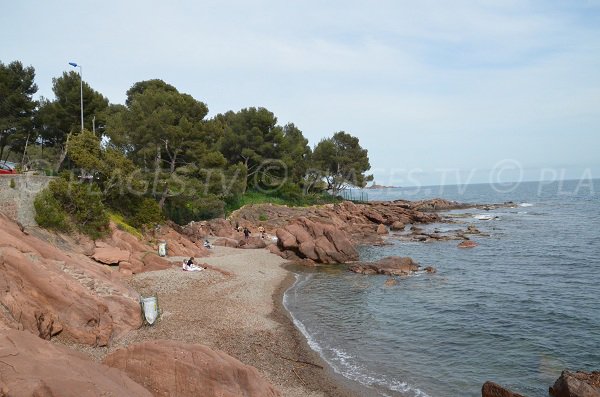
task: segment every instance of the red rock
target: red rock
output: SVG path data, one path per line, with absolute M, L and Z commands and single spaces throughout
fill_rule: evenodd
M 384 224 L 381 224 L 377 227 L 377 231 L 376 231 L 378 235 L 384 235 L 388 234 L 388 230 Z
M 405 226 L 405 225 L 403 222 L 399 221 L 394 221 L 390 227 L 390 229 L 396 231 L 400 230 L 404 230 Z
M 248 239 L 244 239 L 240 240 L 239 244 L 239 248 L 248 249 L 262 249 L 266 247 L 267 245 L 266 241 L 260 237 L 249 237 Z
M 124 262 L 129 261 L 130 257 L 130 251 L 121 250 L 121 249 L 113 247 L 97 247 L 94 252 L 92 256 L 93 259 L 101 263 L 109 265 L 116 265 L 120 262 Z
M 515 393 L 510 391 L 495 383 L 490 381 L 484 383 L 482 390 L 482 397 L 525 397 L 520 394 Z
M 151 397 L 152 395 L 147 389 L 132 380 L 122 371 L 91 361 L 82 354 L 60 345 L 55 345 L 41 339 L 26 331 L 6 330 L 0 332 L 0 352 L 2 352 L 2 362 L 0 366 L 0 387 L 5 393 L 0 392 L 2 396 L 18 396 L 79 397 L 112 396 Z
M 313 221 L 306 218 L 302 217 L 281 229 L 276 230 L 279 248 L 283 251 L 290 251 L 300 258 L 307 258 L 319 263 L 343 263 L 358 259 L 358 254 L 346 235 L 343 231 L 337 229 L 332 225 Z
M 349 270 L 357 273 L 366 274 L 404 275 L 406 275 L 416 271 L 419 269 L 419 265 L 414 262 L 410 257 L 398 257 L 392 256 L 383 258 L 375 262 L 361 262 L 350 265 Z
M 164 270 L 172 267 L 173 265 L 172 263 L 154 253 L 147 253 L 142 256 L 141 260 L 144 264 L 143 271 Z
M 240 241 L 236 239 L 223 237 L 216 240 L 212 243 L 216 246 L 221 246 L 233 248 L 238 248 L 240 244 Z
M 279 396 L 278 391 L 261 377 L 258 371 L 254 368 L 246 365 L 223 352 L 201 345 L 172 341 L 160 340 L 138 344 L 113 352 L 104 359 L 104 363 L 114 368 L 121 369 L 137 382 L 153 392 L 154 396 L 161 397 L 175 396 L 232 397 L 244 396 L 249 397 L 268 397 Z
M 469 240 L 467 240 L 462 242 L 457 245 L 458 248 L 473 248 L 477 246 L 478 245 L 476 242 Z
M 554 384 L 549 390 L 550 395 L 556 397 L 600 397 L 600 371 L 586 372 L 573 372 L 566 370 L 564 370 Z
M 278 240 L 280 247 L 284 250 L 292 250 L 298 248 L 298 244 L 295 236 L 285 229 L 278 229 L 276 232 L 276 236 Z
M 0 216 L 0 302 L 5 309 L 8 321 L 47 340 L 60 332 L 67 338 L 79 343 L 93 345 L 106 345 L 114 337 L 141 326 L 139 295 L 115 277 L 110 269 L 95 262 L 81 254 L 69 254 L 31 235 L 24 235 L 16 224 Z

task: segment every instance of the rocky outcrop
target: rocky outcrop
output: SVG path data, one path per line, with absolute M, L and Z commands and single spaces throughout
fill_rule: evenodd
M 0 215 L 0 302 L 6 311 L 3 315 L 6 327 L 27 330 L 44 339 L 48 339 L 60 333 L 67 338 L 79 343 L 91 345 L 107 345 L 112 338 L 141 326 L 139 295 L 121 282 L 119 274 L 81 254 L 69 253 L 20 230 L 18 225 Z
M 337 204 L 298 208 L 268 204 L 248 205 L 236 211 L 231 215 L 230 221 L 221 228 L 228 233 L 234 233 L 232 225 L 238 224 L 252 228 L 262 224 L 270 234 L 299 218 L 306 218 L 319 223 L 331 225 L 337 229 L 342 231 L 355 243 L 376 243 L 381 242 L 381 237 L 376 234 L 379 225 L 391 226 L 395 224 L 397 228 L 406 224 L 435 222 L 441 219 L 438 214 L 420 210 L 410 202 L 403 201 L 401 202 L 372 202 L 361 204 L 355 204 L 351 202 L 344 202 Z M 424 202 L 419 202 L 425 208 Z
M 0 395 L 15 397 L 45 396 L 52 397 L 83 397 L 106 396 L 150 397 L 153 395 L 146 389 L 132 380 L 122 371 L 91 361 L 80 353 L 71 350 L 63 346 L 50 343 L 41 339 L 26 331 L 6 330 L 0 332 L 0 349 L 2 360 L 0 367 Z
M 408 257 L 403 257 L 389 256 L 391 257 L 386 257 L 375 262 L 362 262 L 353 264 L 349 266 L 349 270 L 356 273 L 365 274 L 379 274 L 400 276 L 401 275 L 407 275 L 419 270 L 419 265 L 410 258 Z
M 473 248 L 479 245 L 474 241 L 470 240 L 467 240 L 462 242 L 457 245 L 458 248 Z
M 488 381 L 483 384 L 482 390 L 482 397 L 524 397 L 523 395 L 516 393 L 512 392 L 493 382 Z
M 111 367 L 123 370 L 128 376 L 151 391 L 154 396 L 172 396 L 235 397 L 239 396 L 256 397 L 270 397 L 279 396 L 277 390 L 262 378 L 256 369 L 246 365 L 223 352 L 199 344 L 186 344 L 181 342 L 160 340 L 142 343 L 115 351 L 104 359 L 104 363 Z
M 388 234 L 388 230 L 385 225 L 381 224 L 377 227 L 376 233 L 379 235 L 386 235 Z
M 566 370 L 564 370 L 554 384 L 549 390 L 550 395 L 554 397 L 600 397 L 600 371 L 586 372 L 573 372 Z
M 276 231 L 276 235 L 278 239 L 278 246 L 284 256 L 286 251 L 289 251 L 301 259 L 308 259 L 315 262 L 327 264 L 336 263 L 343 263 L 356 260 L 358 259 L 358 253 L 344 232 L 336 228 L 332 225 L 313 221 L 303 217 L 294 221 L 290 224 Z

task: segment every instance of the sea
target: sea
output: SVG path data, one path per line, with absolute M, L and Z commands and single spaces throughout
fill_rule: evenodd
M 526 396 L 548 396 L 548 389 L 566 368 L 573 370 L 600 370 L 600 179 L 493 185 L 489 184 L 367 190 L 368 200 L 423 199 L 438 197 L 462 202 L 483 204 L 513 202 L 515 206 L 488 211 L 477 209 L 449 211 L 455 223 L 427 225 L 429 229 L 450 230 L 474 225 L 489 236 L 473 236 L 478 246 L 471 249 L 458 249 L 456 241 L 420 243 L 401 241 L 390 234 L 387 246 L 359 246 L 361 260 L 370 261 L 391 255 L 410 256 L 423 266 L 435 266 L 437 274 L 420 273 L 399 279 L 396 286 L 384 286 L 387 276 L 361 275 L 349 272 L 344 264 L 314 268 L 294 267 L 296 281 L 284 295 L 284 304 L 310 345 L 329 365 L 333 371 L 365 391 L 364 395 L 427 397 L 480 396 L 483 383 L 490 380 Z

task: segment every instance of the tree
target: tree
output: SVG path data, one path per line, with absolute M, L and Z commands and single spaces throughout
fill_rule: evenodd
M 5 149 L 8 145 L 14 150 L 15 148 L 24 149 L 29 142 L 33 140 L 33 125 L 32 120 L 37 103 L 31 98 L 37 91 L 37 85 L 34 83 L 35 73 L 33 66 L 23 67 L 22 63 L 18 61 L 14 61 L 7 65 L 0 62 L 0 160 L 2 160 Z
M 341 131 L 334 134 L 332 138 L 322 140 L 315 148 L 312 155 L 313 165 L 317 171 L 319 171 L 328 184 L 327 190 L 331 190 L 332 194 L 336 195 L 342 190 L 350 186 L 365 187 L 367 182 L 373 179 L 373 175 L 364 175 L 370 169 L 370 165 L 367 150 L 362 148 L 359 143 L 359 139 Z
M 66 156 L 68 143 L 72 135 L 81 130 L 80 111 L 81 102 L 80 95 L 80 76 L 75 72 L 64 72 L 61 77 L 53 79 L 53 91 L 56 98 L 52 101 L 42 98 L 37 121 L 39 125 L 43 145 L 58 147 L 61 153 L 56 169 L 60 168 Z M 96 124 L 101 131 L 105 127 L 104 114 L 108 107 L 108 101 L 102 94 L 92 89 L 84 80 L 83 88 L 84 126 L 92 127 L 92 118 L 96 117 Z
M 282 128 L 276 124 L 277 120 L 273 113 L 264 108 L 256 108 L 252 107 L 243 109 L 236 113 L 229 112 L 221 116 L 227 126 L 221 144 L 221 151 L 227 160 L 233 164 L 241 161 L 247 169 L 247 186 L 258 188 L 281 183 L 281 179 L 285 177 L 285 163 L 281 162 L 281 146 L 284 140 L 284 133 Z
M 107 127 L 107 135 L 115 145 L 121 146 L 136 163 L 146 169 L 154 168 L 154 189 L 162 209 L 171 192 L 181 187 L 181 183 L 177 179 L 176 168 L 186 164 L 186 156 L 198 156 L 207 149 L 202 140 L 204 118 L 208 112 L 207 106 L 190 95 L 178 92 L 174 87 L 160 80 L 150 80 L 136 83 L 128 92 L 126 107 L 112 108 Z
M 293 123 L 288 123 L 283 128 L 283 139 L 281 147 L 281 160 L 285 163 L 287 170 L 287 177 L 289 178 L 289 182 L 299 185 L 303 180 L 308 168 L 308 161 L 311 154 L 311 150 L 308 144 L 308 140 L 303 135 L 302 131 L 296 127 Z

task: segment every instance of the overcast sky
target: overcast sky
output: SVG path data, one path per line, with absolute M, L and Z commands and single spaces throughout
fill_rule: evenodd
M 69 69 L 68 61 L 82 63 L 84 80 L 114 103 L 123 103 L 127 89 L 137 81 L 160 78 L 209 105 L 210 115 L 251 106 L 264 106 L 276 114 L 280 124 L 295 122 L 312 144 L 340 130 L 352 133 L 368 151 L 377 183 L 391 185 L 485 182 L 492 178 L 504 180 L 600 176 L 600 0 L 372 1 L 282 1 L 266 0 L 244 1 L 142 0 L 64 1 L 3 1 L 0 13 L 0 62 L 19 60 L 35 67 L 39 94 L 52 99 L 51 80 Z

